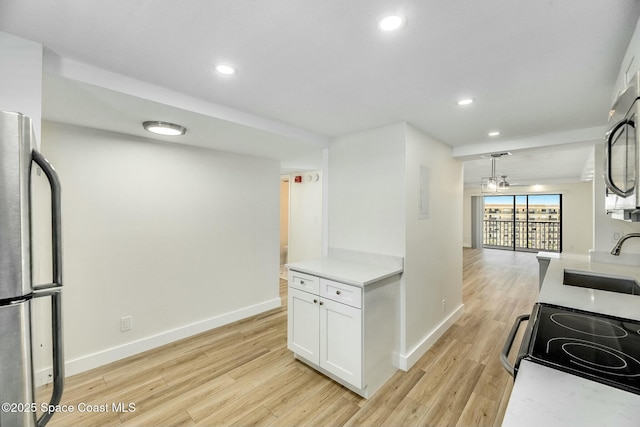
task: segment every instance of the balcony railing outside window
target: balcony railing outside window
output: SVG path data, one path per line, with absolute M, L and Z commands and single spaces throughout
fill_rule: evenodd
M 485 196 L 485 204 L 483 226 L 484 247 L 531 251 L 547 251 L 558 252 L 562 251 L 561 218 L 562 203 L 560 195 L 520 195 L 516 196 Z
M 560 250 L 560 222 L 517 221 L 513 221 L 495 220 L 483 220 L 484 232 L 484 246 L 488 247 L 505 248 L 513 248 L 515 239 L 515 250 L 536 250 L 556 252 Z

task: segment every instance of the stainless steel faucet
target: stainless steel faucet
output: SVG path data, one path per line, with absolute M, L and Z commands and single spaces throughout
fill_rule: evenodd
M 640 237 L 640 233 L 630 233 L 621 237 L 613 248 L 610 253 L 616 256 L 620 255 L 621 248 L 623 244 L 627 239 L 635 237 Z

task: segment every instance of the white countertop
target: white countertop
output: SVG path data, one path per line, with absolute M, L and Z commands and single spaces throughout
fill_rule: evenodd
M 577 426 L 584 427 L 591 426 L 636 427 L 640 426 L 640 396 L 550 368 L 523 359 L 520 367 L 502 426 L 517 427 L 570 427 Z
M 503 427 L 574 426 L 588 427 L 603 426 L 640 426 L 640 395 L 635 394 L 523 360 L 518 372 L 503 422 Z M 556 259 L 552 258 L 537 301 L 630 319 L 640 320 L 640 296 L 630 295 L 578 287 L 563 285 L 564 269 L 604 274 L 621 277 L 631 277 L 640 282 L 640 266 L 629 266 L 589 261 L 589 256 L 562 255 Z
M 630 319 L 640 320 L 640 296 L 617 293 L 580 287 L 563 285 L 563 275 L 565 269 L 603 274 L 613 276 L 635 278 L 640 284 L 640 266 L 631 266 L 594 262 L 590 261 L 588 256 L 563 255 L 558 259 L 551 259 L 540 293 L 538 301 L 542 302 Z
M 292 263 L 285 265 L 291 270 L 301 272 L 344 283 L 363 287 L 394 275 L 402 273 L 403 269 L 401 265 L 376 264 L 338 258 L 326 257 L 324 258 Z

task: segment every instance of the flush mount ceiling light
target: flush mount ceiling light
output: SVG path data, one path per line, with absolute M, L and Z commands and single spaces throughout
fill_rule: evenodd
M 236 73 L 237 72 L 236 68 L 233 67 L 229 65 L 223 64 L 221 64 L 216 66 L 216 71 L 217 71 L 222 74 L 227 75 L 232 75 Z
M 393 16 L 388 16 L 381 20 L 378 25 L 379 29 L 386 32 L 393 31 L 399 29 L 403 25 L 404 21 L 402 17 L 395 15 L 391 15 Z
M 500 135 L 500 131 L 492 131 L 488 133 L 488 136 L 493 137 L 499 136 Z
M 182 135 L 186 133 L 186 128 L 182 126 L 175 124 L 166 122 L 158 121 L 144 121 L 143 124 L 144 129 L 150 132 L 157 134 L 171 136 L 175 136 Z
M 475 99 L 473 98 L 464 98 L 457 101 L 457 103 L 458 106 L 466 106 L 471 104 L 475 102 Z

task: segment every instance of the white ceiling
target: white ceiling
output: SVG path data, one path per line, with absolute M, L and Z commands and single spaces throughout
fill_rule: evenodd
M 46 111 L 44 115 L 47 120 L 121 133 L 145 138 L 215 149 L 236 153 L 280 160 L 301 156 L 310 151 L 318 150 L 324 146 L 323 140 L 284 132 L 273 132 L 217 117 L 224 114 L 211 115 L 195 112 L 195 108 L 188 110 L 108 89 L 51 74 L 45 74 L 43 81 L 43 102 Z M 178 123 L 187 128 L 187 133 L 179 138 L 168 136 L 153 135 L 142 128 L 142 122 L 150 119 Z
M 606 123 L 619 67 L 640 13 L 639 0 L 459 0 L 451 1 L 417 0 L 394 1 L 384 0 L 191 0 L 135 0 L 89 1 L 1 0 L 0 5 L 0 30 L 44 44 L 49 62 L 44 87 L 43 118 L 141 136 L 140 120 L 157 119 L 179 122 L 189 128 L 187 143 L 283 160 L 315 151 L 336 136 L 405 121 L 451 146 L 465 161 L 465 173 L 471 177 L 478 154 L 499 144 L 518 146 L 518 141 L 539 139 L 544 151 L 519 151 L 501 166 L 513 161 L 513 181 L 543 172 L 536 162 L 543 162 L 549 179 L 579 179 L 589 161 L 591 141 Z M 406 16 L 406 25 L 395 33 L 383 33 L 376 28 L 378 20 L 391 12 Z M 237 76 L 220 76 L 213 69 L 221 61 L 238 67 Z M 476 104 L 461 109 L 454 102 L 462 96 L 474 96 Z M 502 135 L 492 140 L 486 132 L 500 128 Z M 544 161 L 539 156 L 555 152 Z
M 511 186 L 575 182 L 593 179 L 594 167 L 594 157 L 593 144 L 579 143 L 558 145 L 551 149 L 544 147 L 529 149 L 498 158 L 495 167 L 496 177 L 506 175 Z M 482 177 L 490 177 L 492 172 L 491 159 L 487 158 L 479 158 L 472 160 L 467 160 L 464 164 L 465 181 L 467 185 L 479 186 Z M 535 173 L 532 174 L 532 167 L 523 168 L 523 165 L 534 165 Z

